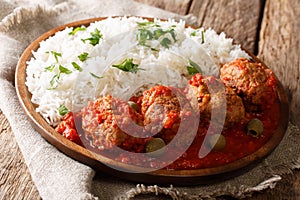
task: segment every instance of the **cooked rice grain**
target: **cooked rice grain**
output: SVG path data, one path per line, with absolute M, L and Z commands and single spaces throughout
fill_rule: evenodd
M 175 86 L 185 86 L 189 77 L 186 67 L 191 59 L 201 67 L 204 75 L 219 75 L 219 66 L 240 57 L 250 57 L 237 45 L 233 45 L 232 39 L 226 37 L 224 33 L 218 34 L 213 30 L 200 28 L 196 30 L 191 28 L 185 28 L 185 22 L 170 20 L 166 21 L 154 20 L 163 30 L 169 30 L 173 28 L 176 35 L 176 41 L 174 41 L 171 34 L 166 34 L 157 40 L 146 41 L 154 49 L 138 44 L 137 33 L 140 27 L 137 22 L 143 22 L 148 21 L 141 18 L 133 17 L 117 17 L 91 23 L 85 30 L 79 31 L 73 36 L 69 34 L 74 28 L 68 28 L 41 42 L 38 50 L 33 53 L 33 57 L 27 63 L 27 75 L 26 84 L 32 96 L 31 101 L 38 105 L 36 109 L 45 119 L 49 124 L 55 125 L 62 119 L 57 110 L 60 105 L 64 105 L 69 109 L 75 111 L 84 107 L 88 101 L 107 94 L 126 100 L 140 89 L 150 85 L 161 84 Z M 138 64 L 141 69 L 135 73 L 125 72 L 111 66 L 120 63 L 127 58 L 133 58 L 134 62 Z M 99 30 L 103 36 L 98 45 L 93 46 L 87 41 L 83 42 L 82 39 L 90 38 L 95 29 Z M 81 62 L 77 56 L 85 52 L 89 54 L 86 61 Z M 160 42 L 166 36 L 171 42 L 166 49 Z M 59 73 L 59 64 L 73 73 Z M 73 68 L 72 62 L 78 63 L 82 71 Z M 57 84 L 57 88 L 51 89 L 51 80 Z M 58 81 L 53 81 L 53 76 L 60 74 Z M 53 71 L 44 69 L 55 64 Z M 154 31 L 157 27 L 148 27 L 149 31 Z M 55 56 L 51 52 L 61 53 L 61 56 Z M 204 44 L 203 42 L 202 31 L 204 35 Z

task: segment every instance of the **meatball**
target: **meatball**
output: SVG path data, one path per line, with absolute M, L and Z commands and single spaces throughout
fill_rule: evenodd
M 135 131 L 135 126 L 132 125 L 133 121 L 137 124 L 142 125 L 142 118 L 140 114 L 139 114 L 125 102 L 123 102 L 120 100 L 112 98 L 112 96 L 103 96 L 92 102 L 89 102 L 88 106 L 82 109 L 82 128 L 84 131 L 85 137 L 90 141 L 92 146 L 100 150 L 112 150 L 113 152 L 115 146 L 121 147 L 121 148 L 129 151 L 138 152 L 142 152 L 144 148 L 144 145 L 147 141 L 147 139 L 143 138 L 134 137 L 126 133 L 129 129 L 130 134 Z M 129 111 L 129 115 L 125 114 Z M 126 128 L 126 132 L 122 131 Z
M 141 112 L 144 117 L 144 122 L 145 128 L 151 132 L 152 134 L 156 134 L 155 137 L 159 137 L 163 139 L 168 144 L 174 137 L 177 134 L 180 124 L 184 122 L 185 124 L 189 123 L 193 123 L 194 120 L 187 119 L 192 115 L 192 109 L 187 100 L 182 90 L 175 88 L 168 87 L 160 85 L 151 88 L 148 90 L 144 91 L 143 95 L 141 108 Z M 184 145 L 185 141 L 189 141 L 190 134 L 192 134 L 192 130 L 188 129 L 196 126 L 190 125 L 186 130 L 180 141 Z
M 273 104 L 276 97 L 276 77 L 270 69 L 267 69 L 260 63 L 249 60 L 245 58 L 240 58 L 222 66 L 220 70 L 220 77 L 224 84 L 234 89 L 238 95 L 242 97 L 247 111 L 250 112 L 258 112 L 268 107 Z
M 159 123 L 162 123 L 164 128 L 169 128 L 173 126 L 179 119 L 180 108 L 180 104 L 176 96 L 172 91 L 172 90 L 167 87 L 161 85 L 157 86 L 151 88 L 143 93 L 142 103 L 141 108 L 141 112 L 144 117 L 144 124 L 147 125 L 153 122 L 158 122 L 152 124 L 155 125 L 150 128 L 154 131 L 158 131 L 158 127 Z M 164 113 L 167 115 L 164 117 Z
M 197 99 L 197 105 L 194 105 L 195 109 L 199 109 L 201 121 L 205 123 L 214 120 L 215 125 L 223 125 L 222 120 L 224 119 L 222 116 L 224 112 L 224 108 L 226 107 L 226 113 L 224 125 L 224 128 L 229 128 L 238 122 L 244 119 L 245 113 L 244 106 L 242 100 L 230 87 L 226 87 L 220 80 L 212 76 L 203 77 L 201 74 L 196 74 L 189 81 L 190 86 L 188 93 L 191 99 L 193 94 Z M 212 108 L 214 108 L 214 119 L 211 118 Z

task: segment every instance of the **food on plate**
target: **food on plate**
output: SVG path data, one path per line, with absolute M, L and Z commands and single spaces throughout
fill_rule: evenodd
M 152 157 L 145 157 L 141 160 L 136 160 L 123 154 L 104 154 L 108 152 L 114 152 L 115 145 L 126 151 L 138 153 L 151 153 L 155 157 L 161 157 L 164 161 L 164 152 L 172 153 L 176 152 L 176 148 L 187 143 L 191 133 L 190 125 L 185 127 L 185 131 L 178 142 L 170 148 L 168 145 L 178 133 L 178 128 L 183 119 L 191 117 L 193 112 L 200 112 L 199 125 L 197 129 L 197 133 L 192 143 L 183 155 L 167 167 L 167 169 L 195 169 L 222 165 L 226 164 L 250 154 L 262 146 L 271 136 L 277 125 L 279 117 L 279 108 L 278 99 L 272 99 L 273 103 L 268 106 L 261 106 L 265 109 L 261 111 L 247 111 L 246 106 L 243 102 L 244 96 L 238 96 L 233 89 L 227 86 L 223 86 L 223 91 L 220 88 L 221 80 L 211 76 L 202 76 L 199 72 L 191 77 L 189 85 L 184 88 L 177 88 L 158 85 L 146 90 L 141 94 L 133 97 L 127 102 L 111 96 L 102 96 L 91 102 L 79 112 L 82 119 L 82 131 L 78 133 L 78 136 L 89 145 L 90 149 L 108 156 L 116 160 L 131 164 L 145 165 L 144 163 L 149 161 Z M 219 115 L 220 110 L 225 109 L 226 113 L 224 121 L 224 125 L 221 133 L 216 132 L 220 121 L 211 122 L 211 104 L 217 105 L 215 115 Z M 203 143 L 204 148 L 211 151 L 206 157 L 201 158 L 197 155 Z M 197 101 L 196 106 L 192 105 L 193 101 L 189 97 L 191 94 L 190 89 L 195 93 Z M 221 107 L 219 95 L 222 91 L 225 101 L 225 107 Z M 64 120 L 58 127 L 69 123 L 74 124 L 71 120 Z M 151 162 L 151 167 L 162 164 L 158 161 L 156 162 Z M 137 129 L 136 125 L 146 129 Z M 213 130 L 209 132 L 209 126 Z M 193 122 L 198 120 L 192 119 Z
M 250 120 L 247 125 L 247 133 L 252 136 L 254 137 L 258 137 L 263 133 L 264 127 L 262 121 L 256 118 L 255 118 L 251 120 Z
M 202 120 L 209 122 L 211 119 L 212 106 L 214 105 L 215 115 L 219 116 L 220 114 L 217 112 L 223 112 L 223 108 L 227 107 L 226 108 L 226 116 L 224 126 L 224 128 L 228 128 L 232 127 L 236 123 L 242 121 L 245 115 L 245 109 L 241 98 L 234 92 L 232 88 L 225 86 L 220 80 L 213 76 L 204 77 L 199 73 L 192 77 L 189 81 L 190 87 L 191 85 L 190 91 L 191 89 L 190 95 L 195 95 L 197 99 L 198 103 L 198 107 Z M 223 126 L 222 120 L 215 123 L 221 123 L 221 126 Z M 226 105 L 222 104 L 226 101 Z
M 73 113 L 71 112 L 67 112 L 62 119 L 63 121 L 59 124 L 58 125 L 55 129 L 56 131 L 60 133 L 66 138 L 71 141 L 76 143 L 80 145 L 82 145 L 81 139 L 80 138 L 76 129 Z
M 155 86 L 143 92 L 141 100 L 141 113 L 143 117 L 145 129 L 153 133 L 157 133 L 156 137 L 162 138 L 166 144 L 173 140 L 174 136 L 178 133 L 180 124 L 182 123 L 182 119 L 190 118 L 192 114 L 192 108 L 189 103 L 185 96 L 183 89 L 179 88 L 173 88 L 160 85 L 159 86 Z M 191 132 L 189 124 L 187 124 L 186 130 L 186 134 L 182 135 L 181 140 L 175 145 L 179 146 L 186 143 L 190 136 L 189 132 Z M 188 123 L 194 123 L 193 121 Z
M 146 89 L 157 84 L 166 86 L 181 87 L 187 85 L 187 80 L 195 73 L 201 71 L 203 75 L 219 76 L 219 66 L 241 57 L 250 58 L 250 56 L 237 45 L 233 44 L 231 38 L 226 38 L 224 33 L 218 34 L 212 29 L 196 29 L 186 26 L 184 21 L 177 22 L 173 20 L 163 21 L 156 19 L 152 22 L 143 18 L 131 17 L 120 17 L 110 18 L 92 23 L 88 26 L 68 27 L 45 40 L 41 42 L 39 48 L 32 52 L 33 56 L 27 63 L 26 74 L 26 85 L 32 96 L 31 100 L 36 106 L 36 111 L 41 114 L 48 123 L 55 126 L 61 121 L 62 117 L 57 109 L 62 105 L 73 111 L 77 111 L 87 105 L 89 101 L 94 100 L 98 97 L 109 95 L 122 99 L 127 100 L 142 87 Z
M 218 34 L 212 29 L 186 27 L 184 21 L 176 22 L 172 20 L 163 21 L 156 19 L 152 21 L 136 17 L 109 18 L 92 23 L 86 27 L 68 27 L 42 42 L 27 65 L 26 72 L 26 84 L 32 96 L 31 100 L 36 106 L 36 110 L 58 132 L 70 140 L 93 151 L 123 163 L 147 167 L 161 167 L 172 170 L 187 169 L 198 169 L 225 165 L 244 157 L 256 151 L 270 139 L 278 124 L 280 107 L 276 89 L 277 80 L 274 74 L 261 63 L 253 60 L 239 45 L 233 44 L 232 39 L 226 38 L 224 33 Z M 180 149 L 187 146 L 185 150 L 179 154 L 173 162 L 167 166 L 163 165 L 170 155 L 177 155 Z M 137 157 L 127 155 L 119 151 L 142 155 Z M 202 150 L 209 153 L 204 157 L 198 155 Z
M 140 134 L 140 137 L 134 137 L 124 132 L 124 128 L 128 132 L 132 134 L 137 131 L 130 121 L 132 121 L 137 124 L 143 125 L 142 116 L 126 103 L 112 98 L 112 96 L 105 96 L 103 97 L 99 97 L 95 102 L 89 102 L 88 106 L 82 109 L 81 113 L 82 117 L 82 128 L 85 134 L 86 139 L 90 140 L 90 145 L 100 150 L 107 150 L 112 149 L 116 146 L 120 147 L 126 150 L 137 152 L 141 152 L 144 150 L 144 146 L 149 139 L 150 138 L 141 138 L 143 135 Z M 129 111 L 129 115 L 125 115 L 127 110 Z
M 276 79 L 273 73 L 270 69 L 266 69 L 262 64 L 244 58 L 240 58 L 222 66 L 220 70 L 220 77 L 226 86 L 232 87 L 239 95 L 243 96 L 244 103 L 249 111 L 261 111 L 263 108 L 273 104 L 273 102 L 276 98 Z
M 226 140 L 225 136 L 216 134 L 213 134 L 209 136 L 207 141 L 206 144 L 207 146 L 208 144 L 209 148 L 213 148 L 211 149 L 215 151 L 220 151 L 226 147 Z
M 165 145 L 166 145 L 164 140 L 160 138 L 154 138 L 150 140 L 146 143 L 145 150 L 148 154 L 149 153 L 161 150 L 161 152 L 154 154 L 156 155 L 160 155 L 160 153 L 163 153 L 163 147 L 165 147 Z

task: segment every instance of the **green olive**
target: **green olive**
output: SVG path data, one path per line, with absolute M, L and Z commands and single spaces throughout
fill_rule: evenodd
M 256 118 L 255 118 L 251 120 L 250 120 L 247 125 L 247 134 L 248 134 L 254 137 L 258 137 L 263 133 L 264 127 L 262 121 Z
M 215 151 L 219 151 L 225 148 L 226 146 L 226 139 L 223 135 L 219 134 L 213 134 L 208 137 L 207 143 L 208 147 Z
M 162 148 L 166 146 L 166 145 L 163 139 L 159 138 L 153 138 L 152 140 L 148 141 L 145 147 L 145 151 L 148 153 L 151 153 L 152 156 L 159 156 L 164 153 L 164 148 Z
M 139 110 L 138 106 L 135 102 L 131 101 L 128 101 L 129 106 L 133 109 L 138 112 Z

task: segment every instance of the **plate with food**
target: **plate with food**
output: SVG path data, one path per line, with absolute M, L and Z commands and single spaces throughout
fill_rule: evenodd
M 20 58 L 16 71 L 16 89 L 20 103 L 36 130 L 49 142 L 67 155 L 98 170 L 106 172 L 125 179 L 150 183 L 197 184 L 231 177 L 243 172 L 270 154 L 283 138 L 288 124 L 288 101 L 280 82 L 270 68 L 255 56 L 234 42 L 223 33 L 219 34 L 213 30 L 190 26 L 181 21 L 136 17 L 108 17 L 83 20 L 64 25 L 51 30 L 42 35 L 29 45 Z

